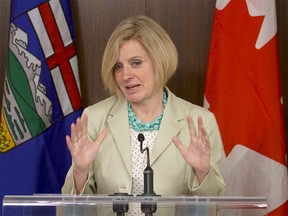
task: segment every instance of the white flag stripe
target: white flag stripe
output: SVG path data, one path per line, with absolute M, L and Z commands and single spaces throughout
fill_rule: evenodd
M 61 6 L 59 0 L 53 0 L 49 1 L 54 16 L 60 33 L 64 46 L 65 47 L 66 47 L 72 43 L 72 40 L 69 28 L 68 27 L 66 19 Z
M 228 156 L 228 158 L 222 158 L 222 166 L 221 168 L 223 177 L 227 184 L 227 190 L 228 194 L 232 194 L 235 196 L 254 196 L 266 197 L 268 201 L 268 212 L 272 211 L 287 201 L 288 195 L 288 188 L 287 181 L 288 183 L 287 169 L 285 166 L 265 156 L 242 145 L 236 145 Z
M 54 51 L 48 35 L 44 24 L 38 8 L 36 8 L 28 12 L 28 14 L 35 30 L 39 39 L 39 40 L 45 56 L 47 58 L 55 53 L 54 52 Z
M 52 70 L 51 71 L 52 76 L 53 80 L 56 90 L 58 96 L 62 111 L 64 116 L 68 115 L 68 114 L 73 112 L 73 108 L 70 102 L 70 100 L 62 77 L 61 74 L 59 67 L 57 67 Z
M 70 64 L 71 67 L 73 72 L 74 76 L 77 86 L 80 96 L 81 96 L 80 85 L 79 77 L 78 64 L 78 60 L 76 55 L 69 60 Z

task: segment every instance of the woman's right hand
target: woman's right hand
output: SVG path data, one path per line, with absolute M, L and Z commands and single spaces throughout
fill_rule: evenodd
M 88 118 L 86 114 L 83 114 L 83 117 L 76 120 L 76 124 L 72 122 L 71 129 L 71 136 L 66 135 L 66 142 L 71 154 L 74 165 L 73 166 L 73 175 L 76 186 L 77 193 L 83 187 L 88 175 L 89 169 L 90 164 L 94 159 L 103 141 L 107 135 L 108 131 L 106 129 L 102 130 L 95 141 L 89 141 L 87 133 L 88 122 Z

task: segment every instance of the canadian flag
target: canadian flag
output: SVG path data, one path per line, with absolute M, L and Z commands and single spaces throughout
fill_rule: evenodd
M 222 173 L 227 185 L 228 195 L 250 197 L 266 197 L 268 201 L 268 209 L 269 215 L 280 216 L 288 215 L 288 188 L 287 165 L 284 128 L 283 103 L 278 56 L 278 48 L 275 0 L 217 0 L 216 5 L 212 36 L 206 80 L 204 106 L 215 114 L 221 133 L 225 152 L 223 156 Z

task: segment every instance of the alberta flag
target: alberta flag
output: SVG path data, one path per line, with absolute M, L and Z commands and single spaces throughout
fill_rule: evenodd
M 278 52 L 278 41 L 275 0 L 217 0 L 216 4 L 214 21 L 205 90 L 206 101 L 205 106 L 215 114 L 222 136 L 225 152 L 223 160 L 222 172 L 226 183 L 229 196 L 254 197 L 267 197 L 269 216 L 288 216 L 288 189 L 287 160 L 285 144 L 283 105 Z M 248 215 L 240 212 L 229 215 Z M 256 212 L 250 215 L 264 215 Z
M 78 67 L 72 23 L 72 19 L 69 0 L 11 0 L 8 60 L 4 85 L 3 105 L 1 111 L 0 140 L 0 200 L 2 205 L 3 195 L 30 195 L 38 193 L 60 193 L 67 171 L 71 164 L 71 157 L 65 141 L 65 135 L 70 133 L 70 126 L 82 112 Z

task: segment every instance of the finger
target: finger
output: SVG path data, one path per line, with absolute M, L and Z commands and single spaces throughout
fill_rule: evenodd
M 191 137 L 196 137 L 196 135 L 197 137 L 196 132 L 193 120 L 190 114 L 189 116 L 188 114 L 187 119 L 189 129 L 190 137 L 193 138 Z
M 71 126 L 71 139 L 70 140 L 75 143 L 77 142 L 77 136 L 76 127 L 75 123 L 72 123 Z
M 77 140 L 79 140 L 82 136 L 82 119 L 81 118 L 77 118 L 76 125 L 76 132 Z
M 209 151 L 210 148 L 210 142 L 209 137 L 206 130 L 205 130 L 202 117 L 200 115 L 198 118 L 198 128 L 199 132 L 198 134 L 202 142 L 202 144 L 204 144 Z
M 203 125 L 203 121 L 201 116 L 198 116 L 198 138 L 200 138 L 202 142 L 203 138 L 204 139 L 202 131 L 204 127 Z
M 198 137 L 205 141 L 207 141 L 208 137 L 208 135 L 204 127 L 203 120 L 201 116 L 199 116 L 198 119 Z
M 187 149 L 183 146 L 181 141 L 178 137 L 174 136 L 172 139 L 173 142 L 178 149 L 182 152 L 186 150 Z
M 74 146 L 74 145 L 70 137 L 70 136 L 67 135 L 66 138 L 66 143 L 69 150 L 71 152 Z
M 86 113 L 84 113 L 82 121 L 82 131 L 83 135 L 87 136 L 88 121 L 88 117 Z

